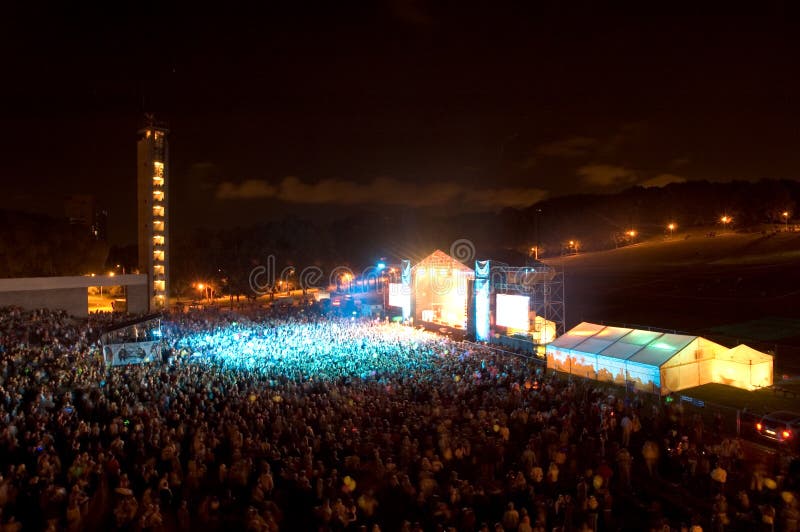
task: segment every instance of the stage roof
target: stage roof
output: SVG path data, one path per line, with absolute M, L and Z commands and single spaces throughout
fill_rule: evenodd
M 416 270 L 420 267 L 434 267 L 441 268 L 439 267 L 451 268 L 466 273 L 474 273 L 473 269 L 465 265 L 456 259 L 447 254 L 442 251 L 437 249 L 427 257 L 423 259 L 412 267 L 412 270 Z

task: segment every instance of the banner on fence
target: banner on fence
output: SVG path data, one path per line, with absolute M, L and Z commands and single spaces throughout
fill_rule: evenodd
M 103 345 L 103 351 L 104 361 L 107 366 L 116 366 L 147 363 L 156 360 L 160 354 L 161 341 L 148 341 L 146 342 L 135 342 Z

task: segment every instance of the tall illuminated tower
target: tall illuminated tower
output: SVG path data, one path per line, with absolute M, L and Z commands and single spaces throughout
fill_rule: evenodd
M 145 114 L 145 126 L 138 131 L 137 151 L 138 243 L 139 265 L 141 273 L 147 273 L 149 286 L 148 294 L 150 311 L 157 311 L 167 309 L 169 292 L 169 228 L 168 187 L 169 177 L 167 130 L 165 126 L 156 122 L 152 114 Z

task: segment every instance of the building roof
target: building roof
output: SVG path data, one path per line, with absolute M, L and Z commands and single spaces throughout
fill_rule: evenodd
M 36 277 L 28 278 L 6 278 L 0 279 L 0 292 L 48 290 L 79 288 L 85 288 L 97 286 L 138 286 L 147 284 L 147 275 L 143 274 L 118 274 L 120 275 L 74 276 Z

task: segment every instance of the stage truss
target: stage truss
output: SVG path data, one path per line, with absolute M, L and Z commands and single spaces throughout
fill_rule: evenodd
M 491 261 L 477 261 L 475 269 L 476 275 L 473 290 L 473 302 L 471 313 L 473 326 L 469 329 L 477 340 L 493 342 L 501 340 L 497 325 L 498 317 L 498 295 L 524 296 L 529 299 L 529 312 L 533 312 L 536 318 L 550 324 L 555 329 L 549 337 L 557 337 L 565 332 L 564 276 L 563 269 L 539 263 L 531 266 L 517 267 Z M 550 340 L 533 340 L 533 345 L 541 345 Z M 494 324 L 494 331 L 489 329 Z M 516 335 L 505 338 L 513 339 Z
M 520 267 L 514 267 L 502 265 L 492 265 L 491 272 L 495 293 L 528 295 L 531 299 L 531 309 L 538 316 L 555 323 L 557 337 L 565 333 L 564 275 L 563 269 L 541 264 L 536 266 Z

